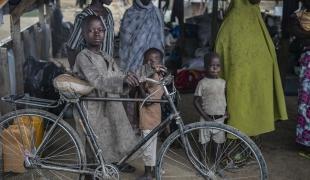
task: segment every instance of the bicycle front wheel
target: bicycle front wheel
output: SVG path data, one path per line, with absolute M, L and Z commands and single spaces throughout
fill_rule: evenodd
M 54 115 L 45 111 L 32 109 L 24 109 L 9 113 L 1 117 L 0 124 L 0 132 L 2 155 L 1 159 L 3 163 L 3 175 L 5 180 L 35 180 L 39 179 L 58 180 L 74 180 L 83 179 L 84 176 L 77 173 L 68 172 L 62 170 L 66 169 L 83 170 L 86 159 L 84 149 L 80 139 L 75 131 L 67 123 L 62 120 L 57 123 L 55 128 L 51 135 L 43 142 L 43 140 L 57 119 L 57 116 Z M 41 145 L 42 146 L 41 150 L 37 152 L 37 148 Z M 46 167 L 54 167 L 54 169 L 48 168 Z
M 180 131 L 177 131 L 170 135 L 163 144 L 158 155 L 156 167 L 156 180 L 177 179 L 206 179 L 210 180 L 229 179 L 234 179 L 265 180 L 268 178 L 267 167 L 264 159 L 260 150 L 250 138 L 234 128 L 227 125 L 213 122 L 200 122 L 187 125 L 184 128 L 184 141 L 182 141 Z

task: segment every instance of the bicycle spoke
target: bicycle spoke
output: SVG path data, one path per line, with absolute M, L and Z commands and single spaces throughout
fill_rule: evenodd
M 63 175 L 65 174 L 60 174 L 57 172 L 55 172 L 55 173 L 64 178 L 69 180 L 73 180 L 67 176 Z
M 71 142 L 68 142 L 64 144 L 59 147 L 51 153 L 50 153 L 47 155 L 45 156 L 49 157 L 52 156 L 53 158 L 52 154 L 53 155 L 60 149 L 64 147 Z
M 19 142 L 17 138 L 14 136 L 14 134 L 10 128 L 7 129 L 9 130 L 10 134 L 14 138 L 14 141 L 18 143 L 18 147 L 20 151 L 24 150 L 24 148 L 22 148 L 23 147 L 23 144 Z M 21 147 L 22 146 L 22 147 Z
M 53 138 L 57 136 L 60 131 L 60 129 L 56 132 L 58 133 L 55 133 L 51 138 L 50 136 L 47 140 L 49 141 L 42 142 L 45 144 L 43 144 L 43 148 L 41 148 L 42 150 L 40 151 L 45 151 L 45 150 L 50 148 L 52 145 L 56 143 L 57 142 L 54 142 L 48 145 L 48 148 L 47 145 L 50 141 L 52 141 Z M 64 134 L 63 136 L 65 136 Z
M 164 156 L 171 160 L 177 163 L 178 164 L 183 165 L 181 166 L 185 167 L 190 170 L 195 170 L 189 166 L 185 165 L 185 164 L 178 161 L 173 158 L 168 156 L 169 155 Z
M 213 169 L 216 168 L 219 164 L 221 161 L 220 160 L 222 159 L 217 158 L 218 156 L 219 151 L 220 147 L 221 145 L 222 147 L 222 144 L 218 144 L 216 151 L 215 160 L 214 164 L 211 168 L 211 170 L 215 170 Z
M 185 144 L 189 151 L 189 157 L 187 157 L 186 153 L 181 154 L 179 151 L 174 151 L 170 145 L 180 138 L 181 134 L 174 133 L 174 137 L 170 137 L 175 141 L 168 141 L 164 143 L 158 157 L 159 167 L 156 168 L 156 173 L 160 180 L 173 178 L 176 179 L 205 179 L 209 180 L 220 179 L 251 179 L 262 180 L 263 176 L 267 172 L 261 164 L 266 162 L 255 159 L 256 161 L 250 164 L 248 162 L 249 153 L 256 153 L 254 157 L 262 156 L 253 142 L 250 147 L 248 143 L 245 143 L 251 140 L 243 136 L 237 136 L 240 132 L 227 128 L 220 124 L 210 123 L 198 123 L 196 124 L 188 125 L 189 129 L 184 131 L 184 137 L 187 138 Z M 233 137 L 239 141 L 236 141 L 231 139 L 225 138 L 223 143 L 216 143 L 213 137 L 215 133 L 220 132 L 222 129 L 228 137 Z M 198 134 L 202 130 L 210 131 L 210 141 L 204 144 L 200 143 Z M 238 161 L 234 159 L 228 159 L 232 157 L 241 159 Z M 252 147 L 256 148 L 256 151 L 253 151 Z M 164 172 L 160 172 L 163 168 Z M 246 159 L 242 160 L 244 156 Z M 199 153 L 201 157 L 198 157 Z
M 46 139 L 42 147 L 36 157 L 31 156 L 35 151 L 35 147 L 38 141 L 36 132 L 37 128 L 34 120 L 37 112 L 41 113 L 41 115 L 36 115 L 42 119 L 42 127 L 40 126 L 43 138 L 51 128 L 57 118 L 51 118 L 47 116 L 48 112 L 38 110 L 34 110 L 34 113 L 31 112 L 27 114 L 27 110 L 19 110 L 18 117 L 14 114 L 10 114 L 7 118 L 0 121 L 0 131 L 2 132 L 6 131 L 7 135 L 3 133 L 0 134 L 0 143 L 4 148 L 3 156 L 9 157 L 11 161 L 15 163 L 14 166 L 7 163 L 5 164 L 10 172 L 3 172 L 5 180 L 22 180 L 27 179 L 34 180 L 38 179 L 43 180 L 51 179 L 68 180 L 74 180 L 79 179 L 80 175 L 81 174 L 69 172 L 47 169 L 41 169 L 40 164 L 53 167 L 75 169 L 73 170 L 83 169 L 85 157 L 81 154 L 80 150 L 84 146 L 77 144 L 81 141 L 76 140 L 77 137 L 69 126 L 65 122 L 61 121 L 57 124 L 56 124 L 54 132 Z M 23 166 L 25 155 L 29 158 L 31 168 L 20 169 L 25 167 Z M 8 127 L 16 124 L 16 130 Z M 23 120 L 22 117 L 26 117 Z
M 196 145 L 196 147 L 202 155 L 203 155 L 203 154 L 200 149 L 199 146 L 192 133 L 190 133 L 190 134 L 194 141 Z M 208 168 L 207 162 L 204 166 L 198 159 L 198 162 L 201 166 L 205 168 L 209 171 L 210 171 L 209 166 Z M 208 157 L 207 156 L 206 154 L 205 157 L 202 158 Z
M 222 151 L 220 158 L 219 156 L 219 162 L 223 156 L 227 150 L 228 150 L 230 146 L 233 141 L 231 141 L 227 147 L 226 146 L 224 151 Z
M 47 128 L 48 129 L 47 127 L 49 127 L 49 126 L 51 122 L 48 122 L 45 127 L 46 127 L 45 130 L 44 129 L 43 137 L 45 137 L 47 132 Z
M 169 149 L 168 151 L 177 156 L 179 157 L 177 158 L 180 158 L 186 161 L 187 161 L 187 159 L 183 157 L 187 157 L 185 155 L 185 152 L 183 156 L 178 154 L 179 153 L 174 152 L 173 150 Z
M 52 154 L 50 155 L 56 156 L 65 152 L 69 150 L 71 150 L 76 147 L 73 146 L 71 147 L 66 149 L 56 154 Z M 50 156 L 45 156 L 48 157 Z
M 7 148 L 13 153 L 16 155 L 20 154 L 21 150 L 20 149 L 16 149 L 11 147 L 5 147 Z M 4 147 L 5 144 L 2 142 L 0 142 L 2 147 Z M 12 145 L 13 144 L 7 141 L 8 144 Z M 20 152 L 17 152 L 18 151 Z
M 52 159 L 50 158 L 60 157 L 72 155 L 76 155 L 76 153 L 67 153 L 69 154 L 64 154 L 56 156 L 50 156 L 47 158 L 42 158 L 43 160 Z M 57 158 L 56 160 L 58 160 Z
M 77 168 L 82 166 L 82 164 L 72 164 L 74 163 L 70 164 L 66 163 L 63 162 L 59 163 L 52 161 L 44 160 L 39 161 L 42 163 L 43 161 L 43 164 L 53 165 L 65 167 L 70 167 Z M 62 159 L 65 160 L 67 159 Z
M 60 178 L 58 179 L 62 180 L 61 176 L 57 175 L 56 172 L 52 171 L 48 171 L 55 175 L 55 177 Z

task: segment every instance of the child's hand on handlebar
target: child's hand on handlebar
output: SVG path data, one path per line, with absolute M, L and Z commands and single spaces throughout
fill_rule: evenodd
M 130 72 L 129 71 L 125 77 L 124 82 L 130 86 L 132 87 L 136 87 L 139 86 L 139 82 L 138 78 L 134 73 Z

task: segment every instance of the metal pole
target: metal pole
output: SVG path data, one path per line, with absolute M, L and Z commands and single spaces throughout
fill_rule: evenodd
M 212 7 L 212 13 L 211 28 L 211 47 L 213 48 L 215 46 L 215 42 L 218 30 L 217 17 L 218 19 L 218 0 L 213 0 Z
M 169 103 L 169 101 L 168 100 L 154 99 L 150 99 L 146 100 L 141 98 L 117 98 L 101 97 L 81 97 L 80 100 L 83 101 L 109 101 L 126 102 L 143 102 L 160 103 Z

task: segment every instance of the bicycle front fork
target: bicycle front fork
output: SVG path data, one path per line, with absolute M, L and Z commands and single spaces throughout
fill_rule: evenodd
M 177 124 L 179 128 L 181 141 L 184 146 L 185 152 L 188 159 L 192 164 L 195 169 L 202 175 L 208 178 L 209 176 L 209 170 L 205 171 L 204 169 L 209 169 L 205 166 L 207 165 L 202 164 L 199 159 L 195 154 L 193 149 L 192 148 L 185 131 L 183 121 L 182 121 L 180 116 L 178 115 L 177 119 L 176 117 Z

